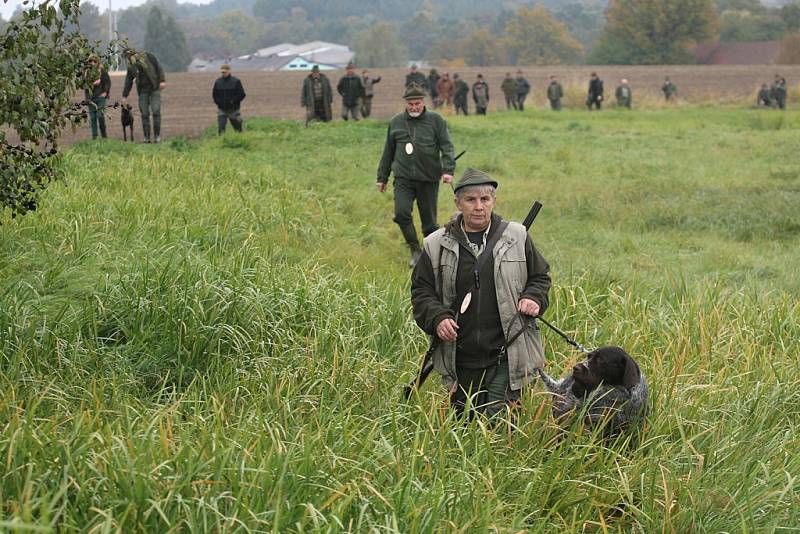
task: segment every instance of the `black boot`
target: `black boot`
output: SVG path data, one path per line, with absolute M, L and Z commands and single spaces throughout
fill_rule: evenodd
M 411 224 L 400 228 L 411 252 L 411 257 L 409 261 L 409 266 L 414 269 L 422 254 L 422 250 L 420 246 L 414 226 Z

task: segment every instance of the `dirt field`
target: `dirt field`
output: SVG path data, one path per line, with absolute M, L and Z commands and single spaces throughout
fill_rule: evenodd
M 660 85 L 667 75 L 678 85 L 680 99 L 689 103 L 697 101 L 740 101 L 744 106 L 755 100 L 755 95 L 761 83 L 770 82 L 776 72 L 790 80 L 790 103 L 800 77 L 800 66 L 646 66 L 585 67 L 565 66 L 523 68 L 523 73 L 534 86 L 527 105 L 532 110 L 542 110 L 546 105 L 544 91 L 549 75 L 554 74 L 563 82 L 567 93 L 566 106 L 581 106 L 590 72 L 596 70 L 605 83 L 607 99 L 611 99 L 619 78 L 628 78 L 634 91 L 634 104 L 643 107 L 661 105 Z M 162 92 L 162 138 L 181 136 L 198 137 L 203 130 L 216 122 L 216 111 L 211 98 L 211 88 L 218 73 L 176 73 L 167 75 L 168 88 Z M 247 96 L 241 109 L 245 117 L 263 116 L 302 120 L 305 111 L 300 107 L 300 90 L 305 73 L 245 71 L 233 73 L 242 80 Z M 402 108 L 401 95 L 406 69 L 373 69 L 372 74 L 383 78 L 377 86 L 373 106 L 373 118 L 385 119 Z M 505 72 L 515 72 L 517 67 L 458 68 L 462 77 L 471 84 L 480 71 L 489 81 L 491 100 L 490 111 L 505 105 L 499 86 Z M 122 139 L 118 111 L 110 111 L 109 136 Z M 112 79 L 111 100 L 120 99 L 124 78 L 115 75 Z M 78 132 L 66 134 L 63 140 L 66 144 L 89 137 L 88 125 Z M 333 71 L 328 74 L 334 87 L 343 71 Z M 334 118 L 339 116 L 340 98 L 334 97 Z M 136 137 L 141 140 L 141 124 L 137 116 Z M 129 100 L 136 106 L 135 90 Z

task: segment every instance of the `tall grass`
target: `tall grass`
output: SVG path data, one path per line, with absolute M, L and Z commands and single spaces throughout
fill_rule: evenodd
M 693 109 L 642 113 L 499 114 L 451 121 L 452 134 L 467 163 L 491 171 L 501 181 L 499 212 L 520 219 L 535 196 L 546 204 L 532 234 L 554 269 L 551 320 L 589 345 L 619 344 L 637 357 L 652 387 L 652 412 L 638 441 L 606 443 L 594 435 L 559 431 L 550 420 L 548 400 L 537 385 L 526 391 L 516 428 L 455 423 L 435 378 L 408 402 L 401 401 L 400 386 L 411 379 L 426 341 L 410 320 L 405 252 L 391 220 L 391 198 L 374 192 L 374 171 L 384 134 L 381 123 L 314 125 L 252 120 L 245 135 L 133 147 L 119 143 L 78 145 L 68 154 L 69 184 L 50 189 L 40 212 L 0 226 L 0 531 L 118 532 L 239 531 L 246 532 L 483 531 L 790 532 L 800 524 L 800 376 L 798 372 L 797 231 L 792 225 L 797 177 L 788 151 L 799 124 L 793 112 L 780 129 L 754 127 L 755 113 Z M 544 332 L 550 370 L 556 375 L 579 357 L 557 338 Z M 444 192 L 440 218 L 453 211 Z

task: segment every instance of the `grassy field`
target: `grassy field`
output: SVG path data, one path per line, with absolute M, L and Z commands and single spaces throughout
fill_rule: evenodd
M 457 150 L 468 150 L 459 165 L 483 168 L 499 180 L 498 213 L 520 221 L 535 198 L 545 203 L 532 235 L 554 270 L 549 318 L 588 345 L 623 345 L 638 359 L 651 384 L 653 410 L 638 445 L 605 442 L 578 432 L 559 435 L 540 385 L 528 389 L 516 432 L 453 424 L 438 380 L 432 379 L 411 402 L 400 401 L 401 386 L 412 377 L 427 341 L 410 318 L 406 253 L 391 219 L 392 196 L 374 191 L 374 176 L 386 129 L 383 122 L 317 124 L 306 130 L 299 123 L 251 119 L 245 134 L 188 141 L 179 137 L 159 146 L 77 143 L 66 156 L 68 182 L 51 187 L 39 212 L 14 220 L 3 218 L 0 236 L 0 531 L 17 532 L 658 532 L 800 532 L 800 414 L 799 327 L 800 171 L 796 158 L 800 113 L 685 106 L 674 110 L 498 114 L 449 120 Z M 545 332 L 549 371 L 558 374 L 579 358 L 561 340 Z M 440 220 L 452 214 L 451 194 L 440 190 Z M 621 503 L 626 514 L 611 517 Z

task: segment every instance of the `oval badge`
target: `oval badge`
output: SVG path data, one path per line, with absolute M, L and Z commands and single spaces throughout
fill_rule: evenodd
M 461 304 L 460 309 L 460 314 L 464 314 L 467 309 L 469 308 L 472 298 L 472 293 L 470 292 L 465 296 Z
M 406 142 L 405 149 L 406 153 L 409 155 L 413 154 L 414 150 L 414 147 L 412 143 L 408 142 L 407 144 Z

